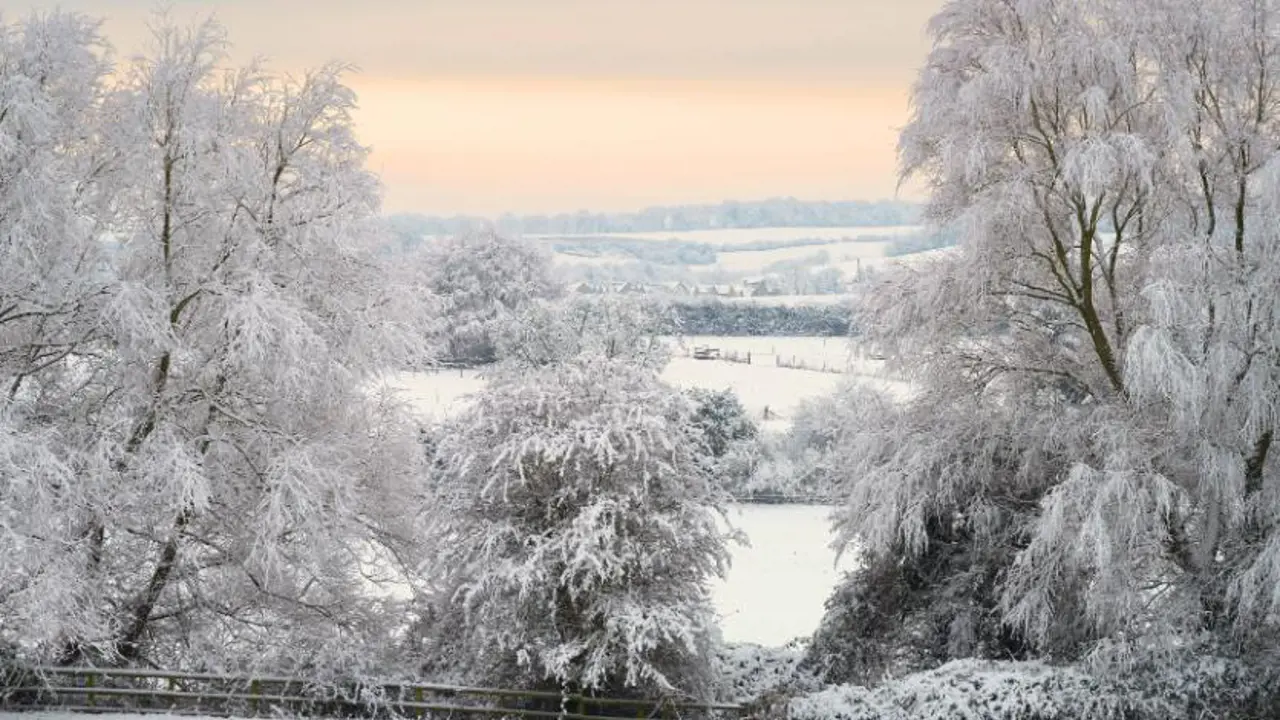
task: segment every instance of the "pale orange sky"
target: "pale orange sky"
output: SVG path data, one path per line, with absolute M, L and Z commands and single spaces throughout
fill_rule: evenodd
M 236 59 L 265 55 L 274 69 L 292 71 L 338 58 L 361 68 L 349 81 L 359 94 L 358 134 L 373 150 L 372 167 L 384 177 L 386 210 L 446 213 L 546 212 L 637 209 L 647 205 L 758 199 L 785 194 L 807 199 L 878 199 L 895 196 L 895 135 L 907 118 L 908 88 L 928 49 L 923 25 L 944 0 L 313 0 L 189 0 L 169 4 L 180 18 L 212 14 L 228 28 Z M 10 19 L 33 8 L 61 7 L 104 17 L 106 34 L 124 55 L 139 50 L 153 2 L 142 0 L 0 0 L 0 11 Z

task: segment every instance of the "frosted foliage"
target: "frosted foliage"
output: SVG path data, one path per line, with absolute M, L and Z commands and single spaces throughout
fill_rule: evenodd
M 556 297 L 559 288 L 552 282 L 549 256 L 534 245 L 500 235 L 491 229 L 478 229 L 440 240 L 426 248 L 421 258 L 426 268 L 429 286 L 441 299 L 444 322 L 440 339 L 445 355 L 461 361 L 486 362 L 496 359 L 503 332 L 509 329 L 514 318 L 534 300 Z
M 25 387 L 33 374 L 60 362 L 78 344 L 91 338 L 94 329 L 74 312 L 85 304 L 95 302 L 103 283 L 96 273 L 102 260 L 99 245 L 94 240 L 94 214 L 100 199 L 97 182 L 102 180 L 101 159 L 87 131 L 97 119 L 96 101 L 106 68 L 96 24 L 77 16 L 53 14 L 14 24 L 0 23 L 0 310 L 0 373 L 6 381 L 0 392 L 14 398 L 22 389 L 38 395 L 38 388 Z
M 662 327 L 661 312 L 653 301 L 623 294 L 606 294 L 584 297 L 579 294 L 570 294 L 558 300 L 532 300 L 500 325 L 498 346 L 501 356 L 517 365 L 538 366 L 560 362 L 587 353 L 626 361 L 661 370 L 669 360 L 669 351 L 657 336 Z
M 436 456 L 435 483 L 441 496 L 430 537 L 433 572 L 442 578 L 443 639 L 462 633 L 455 659 L 469 657 L 473 680 L 566 683 L 573 687 L 697 691 L 716 622 L 706 580 L 726 571 L 728 535 L 719 523 L 726 498 L 709 473 L 689 399 L 659 382 L 653 369 L 590 352 L 556 364 L 501 373 L 444 435 Z
M 1077 718 L 1125 718 L 1135 720 L 1160 720 L 1173 717 L 1220 717 L 1213 709 L 1232 708 L 1238 713 L 1230 717 L 1260 717 L 1270 715 L 1270 708 L 1250 704 L 1255 697 L 1236 688 L 1267 680 L 1247 677 L 1248 668 L 1232 661 L 1214 657 L 1171 657 L 1167 666 L 1141 669 L 1127 679 L 1115 675 L 1116 668 L 1103 664 L 1092 668 L 1058 667 L 1038 662 L 1009 662 L 953 661 L 936 669 L 889 682 L 872 689 L 851 685 L 834 686 L 790 700 L 788 716 L 800 720 L 1065 720 Z
M 775 695 L 789 694 L 801 690 L 814 691 L 820 685 L 812 675 L 799 667 L 805 653 L 802 642 L 793 641 L 782 647 L 766 647 L 755 644 L 726 644 L 717 654 L 716 661 L 723 679 L 725 701 L 740 703 L 749 703 L 769 700 Z
M 106 85 L 91 23 L 53 16 L 1 28 L 0 85 L 43 87 L 41 133 L 29 139 L 0 105 L 2 152 L 46 153 L 39 172 L 62 173 L 45 186 L 24 179 L 31 199 L 13 199 L 21 213 L 0 212 L 7 244 L 0 273 L 10 273 L 9 258 L 53 265 L 52 274 L 24 266 L 24 285 L 1 282 L 0 319 L 16 286 L 18 309 L 63 314 L 58 323 L 0 330 L 0 371 L 8 396 L 0 402 L 0 552 L 7 560 L 0 586 L 0 638 L 39 660 L 123 660 L 209 667 L 320 665 L 337 656 L 354 668 L 353 641 L 384 637 L 394 621 L 367 594 L 362 561 L 370 547 L 396 547 L 413 534 L 405 502 L 419 454 L 397 406 L 362 390 L 376 374 L 421 352 L 413 318 L 396 288 L 368 251 L 376 239 L 377 186 L 350 126 L 355 95 L 341 82 L 342 67 L 323 67 L 296 78 L 272 76 L 257 66 L 226 71 L 222 30 L 210 22 L 182 30 L 159 17 L 148 54 L 119 68 Z M 36 35 L 65 68 L 28 69 L 10 47 Z
M 845 543 L 857 540 L 871 556 L 918 556 L 957 529 L 973 547 L 993 547 L 998 538 L 1014 551 L 998 577 L 1002 620 L 1034 642 L 1070 653 L 1105 634 L 1241 630 L 1235 640 L 1261 641 L 1280 618 L 1277 465 L 1271 448 L 1280 402 L 1280 228 L 1273 220 L 1280 208 L 1280 7 L 1270 0 L 1162 0 L 1141 13 L 1120 0 L 952 0 L 930 23 L 936 43 L 914 89 L 912 118 L 899 140 L 903 174 L 929 184 L 928 217 L 960 232 L 960 252 L 888 277 L 861 297 L 858 324 L 917 384 L 918 392 L 900 407 L 847 419 L 830 464 L 841 469 L 850 501 L 838 520 Z

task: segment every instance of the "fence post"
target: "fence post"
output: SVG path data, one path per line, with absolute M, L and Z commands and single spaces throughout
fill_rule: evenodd
M 259 711 L 259 700 L 260 688 L 258 679 L 253 679 L 250 683 L 250 693 L 251 697 L 250 702 L 251 713 L 257 715 Z
M 91 688 L 95 687 L 94 675 L 90 672 L 85 674 L 85 685 L 87 688 Z M 90 706 L 96 706 L 96 697 L 92 692 L 86 693 L 86 704 Z

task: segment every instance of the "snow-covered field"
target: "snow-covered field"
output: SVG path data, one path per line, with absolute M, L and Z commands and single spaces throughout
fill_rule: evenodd
M 390 389 L 398 390 L 402 398 L 409 403 L 416 414 L 426 419 L 443 420 L 464 410 L 468 403 L 468 396 L 484 388 L 486 382 L 475 369 L 443 369 L 434 371 L 398 373 L 387 378 L 385 382 Z
M 785 241 L 803 238 L 832 239 L 897 236 L 920 232 L 923 228 L 918 225 L 899 226 L 813 227 L 738 228 L 702 230 L 684 230 L 620 233 L 615 232 L 592 234 L 597 237 L 605 234 L 609 237 L 660 240 L 674 239 L 689 242 L 696 242 L 722 246 L 730 246 L 762 241 Z M 556 237 L 571 238 L 576 236 L 566 235 L 544 236 L 530 235 L 529 238 L 544 237 Z
M 717 301 L 729 304 L 748 304 L 774 307 L 781 306 L 785 307 L 837 305 L 849 302 L 853 296 L 849 294 L 821 294 L 817 295 L 767 295 L 759 296 L 717 297 Z
M 870 358 L 844 338 L 798 337 L 770 337 L 685 336 L 671 339 L 675 356 L 663 374 L 664 380 L 678 387 L 718 390 L 733 389 L 756 423 L 769 430 L 785 432 L 799 406 L 806 400 L 833 394 L 842 381 L 850 377 L 896 397 L 904 397 L 909 391 L 908 384 L 886 376 L 882 361 Z M 709 360 L 696 360 L 686 356 L 687 351 L 698 346 L 706 346 L 751 355 L 751 365 Z M 779 360 L 793 364 L 800 362 L 813 370 L 793 369 L 776 365 Z M 837 369 L 846 374 L 822 372 L 821 368 Z
M 663 373 L 662 378 L 676 387 L 716 390 L 733 389 L 752 418 L 765 429 L 784 432 L 794 417 L 795 412 L 804 400 L 834 393 L 843 376 L 838 374 L 775 367 L 771 358 L 764 364 L 745 364 L 692 359 L 687 357 L 674 357 Z
M 785 431 L 799 406 L 806 400 L 833 394 L 846 374 L 777 367 L 777 358 L 790 363 L 801 362 L 812 368 L 839 368 L 872 386 L 900 397 L 907 392 L 906 384 L 883 376 L 883 363 L 865 356 L 845 338 L 685 336 L 667 339 L 672 344 L 673 358 L 661 377 L 676 387 L 716 390 L 731 389 L 736 393 L 753 419 L 769 430 Z M 426 372 L 400 373 L 387 379 L 388 385 L 399 390 L 421 416 L 439 421 L 465 409 L 469 395 L 484 387 L 485 381 L 476 370 L 441 370 Z M 694 347 L 704 345 L 752 356 L 752 364 L 693 359 L 686 354 Z
M 711 268 L 722 271 L 731 272 L 759 273 L 774 263 L 804 260 L 823 253 L 827 259 L 825 264 L 840 265 L 852 263 L 856 266 L 858 261 L 878 260 L 884 256 L 888 242 L 870 242 L 850 241 L 822 245 L 811 245 L 763 250 L 747 250 L 741 251 L 725 248 L 717 252 L 717 261 Z
M 794 638 L 813 634 L 822 618 L 825 603 L 843 572 L 853 569 L 853 553 L 846 553 L 837 565 L 835 552 L 830 546 L 834 538 L 829 521 L 830 507 L 810 505 L 774 505 L 742 504 L 731 509 L 730 521 L 750 538 L 751 546 L 735 548 L 732 554 L 733 564 L 726 579 L 715 583 L 712 588 L 713 601 L 721 619 L 721 628 L 726 641 L 756 643 L 767 646 L 780 646 Z
M 716 248 L 715 261 L 709 264 L 674 266 L 672 278 L 685 278 L 680 272 L 709 277 L 754 277 L 777 274 L 769 267 L 779 262 L 811 260 L 819 253 L 824 255 L 824 262 L 806 267 L 810 272 L 828 268 L 839 270 L 845 278 L 853 278 L 866 271 L 878 271 L 898 266 L 909 266 L 939 255 L 937 250 L 890 257 L 884 254 L 890 249 L 886 239 L 921 233 L 926 228 L 918 225 L 899 226 L 835 227 L 828 228 L 798 227 L 588 234 L 582 235 L 528 235 L 530 239 L 555 240 L 592 240 L 604 238 L 619 240 L 677 240 L 702 243 Z M 588 256 L 556 252 L 552 254 L 553 263 L 566 272 L 591 267 L 607 273 L 607 268 L 617 268 L 636 262 L 635 258 L 625 253 Z M 745 249 L 746 244 L 758 242 L 784 242 L 816 239 L 830 243 L 756 250 Z M 832 302 L 832 296 L 800 296 L 783 302 L 787 304 L 820 304 Z
M 804 400 L 834 393 L 842 377 L 838 374 L 775 367 L 772 356 L 761 355 L 757 363 L 750 365 L 717 361 L 696 360 L 681 356 L 673 357 L 662 378 L 678 388 L 733 389 L 755 421 L 768 430 L 784 431 L 790 424 L 796 410 Z M 429 372 L 400 373 L 387 379 L 387 385 L 397 390 L 419 416 L 434 421 L 441 421 L 464 410 L 468 403 L 468 396 L 484 388 L 485 380 L 474 370 L 444 370 Z
M 802 361 L 811 367 L 848 368 L 863 374 L 873 374 L 881 369 L 881 363 L 864 358 L 858 347 L 846 337 L 727 336 L 687 335 L 665 338 L 672 344 L 674 355 L 684 355 L 693 347 L 706 346 L 742 353 L 751 352 L 753 364 L 774 366 L 778 357 L 788 361 Z

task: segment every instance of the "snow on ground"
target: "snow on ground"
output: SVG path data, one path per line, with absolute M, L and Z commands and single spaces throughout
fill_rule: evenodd
M 802 362 L 813 368 L 842 368 L 868 384 L 897 396 L 905 394 L 907 384 L 884 377 L 882 362 L 866 357 L 845 338 L 685 336 L 681 338 L 666 338 L 672 345 L 673 358 L 661 377 L 676 387 L 718 390 L 733 389 L 754 420 L 767 430 L 786 431 L 802 401 L 834 393 L 845 374 L 777 367 L 777 358 L 787 362 Z M 385 379 L 389 387 L 399 389 L 421 417 L 437 422 L 466 409 L 469 395 L 483 389 L 485 381 L 476 370 L 451 370 L 399 373 Z M 687 355 L 691 348 L 704 345 L 752 356 L 752 364 L 693 359 Z
M 752 418 L 764 428 L 773 431 L 785 431 L 793 420 L 795 412 L 804 401 L 833 394 L 843 380 L 851 378 L 897 398 L 907 397 L 909 384 L 887 377 L 883 361 L 869 357 L 845 338 L 797 337 L 770 337 L 687 336 L 672 339 L 674 356 L 661 377 L 677 387 L 718 390 L 733 389 Z M 751 352 L 751 364 L 711 360 L 696 360 L 686 355 L 697 346 L 707 346 L 744 355 Z M 794 364 L 799 361 L 813 370 L 778 367 L 778 360 Z M 820 371 L 824 368 L 841 370 L 844 374 Z
M 699 266 L 698 270 L 713 269 L 718 271 L 748 273 L 762 273 L 768 265 L 781 262 L 806 260 L 818 254 L 826 255 L 826 264 L 842 265 L 852 262 L 856 265 L 859 260 L 864 262 L 884 257 L 888 242 L 849 241 L 829 244 L 801 246 L 760 250 L 740 251 L 724 248 L 717 253 L 717 262 L 710 266 Z
M 782 262 L 807 260 L 819 254 L 825 255 L 826 261 L 811 268 L 836 267 L 850 277 L 855 276 L 860 268 L 867 269 L 885 264 L 890 258 L 885 257 L 888 242 L 864 241 L 849 241 L 826 244 L 755 250 L 736 250 L 731 246 L 719 247 L 714 264 L 680 266 L 680 268 L 701 274 L 716 273 L 730 273 L 760 275 L 771 265 Z M 624 265 L 636 261 L 634 257 L 623 253 L 589 256 L 554 251 L 551 256 L 553 264 L 560 266 L 593 266 L 599 268 Z
M 842 573 L 854 568 L 852 553 L 845 553 L 837 566 L 835 552 L 830 546 L 834 537 L 828 517 L 832 508 L 826 506 L 739 504 L 731 509 L 729 521 L 748 536 L 751 546 L 733 548 L 731 569 L 726 579 L 713 583 L 712 596 L 725 641 L 755 643 L 766 646 L 780 646 L 797 637 L 810 635 L 816 630 L 824 612 L 824 603 L 832 592 Z
M 834 393 L 842 377 L 838 374 L 775 367 L 771 358 L 767 364 L 745 364 L 692 359 L 687 357 L 674 357 L 662 374 L 663 380 L 677 387 L 716 390 L 733 389 L 749 414 L 761 427 L 775 431 L 785 431 L 792 421 L 796 410 L 804 400 Z
M 815 294 L 813 295 L 778 295 L 744 296 L 736 297 L 718 296 L 714 299 L 727 304 L 745 304 L 775 307 L 779 306 L 790 307 L 837 305 L 849 302 L 854 296 L 850 294 Z
M 853 277 L 860 271 L 876 270 L 882 272 L 891 272 L 896 269 L 905 267 L 910 268 L 932 260 L 939 259 L 957 251 L 956 246 L 952 246 L 895 256 L 887 256 L 864 258 L 833 259 L 829 266 L 839 270 L 847 277 Z
M 408 402 L 418 416 L 428 420 L 440 421 L 463 411 L 469 403 L 468 396 L 484 388 L 486 382 L 475 369 L 441 369 L 422 372 L 404 372 L 391 375 L 384 381 L 388 388 L 400 391 L 402 399 Z
M 826 240 L 851 238 L 898 236 L 920 233 L 924 228 L 918 225 L 897 226 L 811 227 L 730 228 L 724 229 L 592 233 L 581 236 L 567 235 L 525 235 L 530 238 L 546 238 L 603 237 L 660 240 L 672 239 L 716 245 L 730 246 L 762 241 L 784 241 L 809 238 Z
M 698 335 L 688 335 L 678 337 L 670 336 L 665 339 L 672 345 L 674 355 L 686 355 L 693 347 L 706 346 L 733 351 L 740 354 L 751 352 L 753 364 L 775 366 L 777 357 L 790 361 L 802 361 L 811 367 L 848 368 L 864 374 L 871 374 L 880 370 L 880 363 L 864 358 L 862 352 L 848 338 L 842 337 L 727 336 Z

